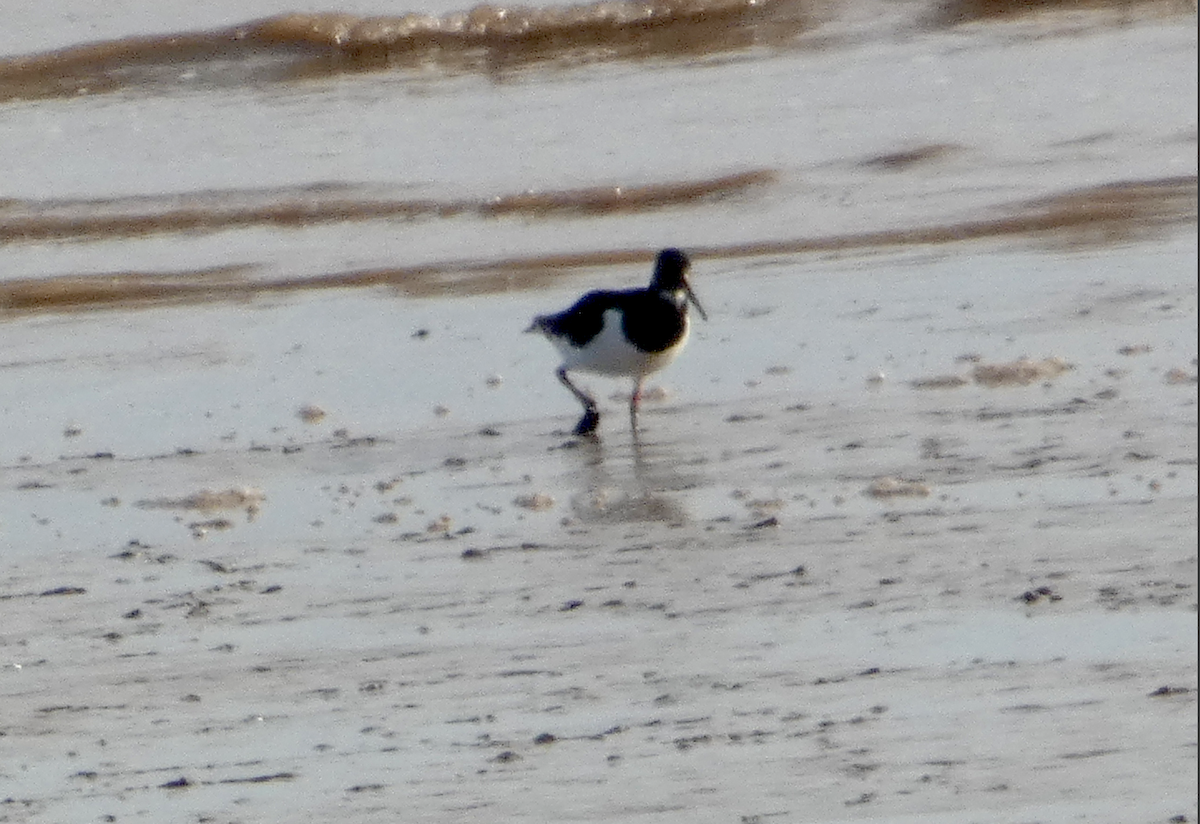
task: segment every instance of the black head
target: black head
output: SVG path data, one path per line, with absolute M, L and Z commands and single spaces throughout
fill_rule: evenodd
M 662 249 L 658 254 L 650 288 L 664 292 L 684 292 L 687 298 L 696 308 L 702 318 L 707 321 L 706 314 L 687 281 L 686 274 L 691 265 L 686 253 L 676 248 Z

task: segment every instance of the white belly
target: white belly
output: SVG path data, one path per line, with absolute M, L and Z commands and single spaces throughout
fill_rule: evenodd
M 622 332 L 620 314 L 616 309 L 610 309 L 605 312 L 603 330 L 584 347 L 574 347 L 568 339 L 550 338 L 562 355 L 564 368 L 608 375 L 641 378 L 663 369 L 673 361 L 685 345 L 689 332 L 689 323 L 685 317 L 683 334 L 673 346 L 660 352 L 644 353 L 626 341 Z

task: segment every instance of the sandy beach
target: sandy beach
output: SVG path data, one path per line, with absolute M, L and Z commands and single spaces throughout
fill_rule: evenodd
M 380 379 L 373 396 L 271 397 L 270 385 L 304 375 L 351 374 L 368 356 L 348 344 L 278 354 L 262 349 L 253 328 L 304 323 L 312 301 L 80 314 L 60 351 L 16 355 L 0 375 L 65 387 L 27 415 L 0 471 L 3 524 L 3 821 L 616 821 L 1159 822 L 1196 820 L 1196 408 L 1194 238 L 1057 256 L 968 244 L 939 255 L 781 261 L 749 270 L 699 261 L 696 282 L 711 315 L 630 438 L 617 384 L 597 380 L 607 412 L 598 441 L 567 436 L 577 410 L 553 380 L 550 347 L 510 327 L 557 296 L 540 291 L 492 301 L 389 301 L 350 290 L 320 299 L 325 321 L 394 328 L 393 358 L 424 350 L 434 380 L 407 405 Z M 174 331 L 152 358 L 117 333 L 155 318 Z M 1006 269 L 1027 286 L 990 299 L 961 268 Z M 117 392 L 69 418 L 58 405 L 92 386 L 97 364 Z M 796 301 L 818 308 L 805 315 L 760 309 Z M 34 318 L 10 326 L 30 333 L 54 319 Z M 890 278 L 896 267 L 920 267 L 922 277 Z M 385 378 L 392 358 L 369 361 Z M 836 281 L 858 277 L 857 294 Z
M 289 0 L 57 1 L 0 10 L 0 647 L 0 824 L 291 824 L 567 824 L 1194 824 L 1197 820 L 1197 319 L 1195 3 L 1172 0 L 670 0 L 556 3 L 527 8 L 334 0 L 317 14 Z M 526 326 L 590 290 L 645 286 L 657 250 L 683 247 L 707 321 L 695 319 L 686 351 L 650 385 L 636 438 L 627 422 L 628 382 L 577 377 L 601 402 L 598 438 L 572 437 L 580 406 L 555 378 L 556 353 Z

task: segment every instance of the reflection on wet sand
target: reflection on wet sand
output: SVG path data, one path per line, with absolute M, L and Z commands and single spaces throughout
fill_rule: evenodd
M 560 280 L 572 268 L 650 264 L 657 249 L 635 248 L 472 261 L 455 260 L 415 266 L 337 272 L 317 277 L 250 280 L 251 266 L 222 267 L 186 272 L 123 272 L 0 281 L 0 318 L 37 313 L 243 300 L 273 293 L 338 288 L 387 287 L 413 297 L 485 295 L 542 288 Z M 694 258 L 747 258 L 770 255 L 830 254 L 990 239 L 1025 238 L 1041 243 L 1083 248 L 1155 237 L 1196 221 L 1196 176 L 1122 182 L 1085 188 L 1015 204 L 1008 216 L 915 228 L 809 238 L 765 240 L 688 249 Z M 760 171 L 711 180 L 710 188 L 694 184 L 696 191 L 724 192 L 767 181 L 769 173 Z
M 679 469 L 687 462 L 677 453 L 678 443 L 643 440 L 634 436 L 628 445 L 613 446 L 594 436 L 570 440 L 563 446 L 580 460 L 580 490 L 570 497 L 571 512 L 580 521 L 587 524 L 647 523 L 684 524 L 690 520 L 687 509 L 669 492 L 700 484 L 700 480 L 684 478 Z

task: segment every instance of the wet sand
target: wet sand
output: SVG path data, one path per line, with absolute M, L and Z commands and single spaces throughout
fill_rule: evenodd
M 839 822 L 1026 824 L 1196 822 L 1197 327 L 1194 2 L 1122 0 L 853 2 L 670 0 L 502 9 L 435 0 L 421 9 L 347 0 L 310 15 L 281 0 L 169 3 L 18 4 L 5 12 L 0 90 L 8 155 L 0 220 L 0 822 Z M 649 395 L 638 440 L 628 431 L 623 383 L 583 378 L 605 410 L 598 442 L 569 436 L 580 409 L 554 378 L 551 347 L 521 332 L 533 315 L 563 307 L 585 289 L 643 284 L 657 248 L 683 246 L 695 259 L 693 283 L 710 316 Z
M 12 335 L 54 322 L 78 329 L 59 352 L 18 348 L 0 375 L 95 401 L 69 419 L 50 400 L 23 425 L 24 452 L 7 447 L 0 483 L 6 551 L 0 576 L 4 713 L 1 821 L 540 821 L 1194 822 L 1196 815 L 1196 407 L 1194 239 L 1060 255 L 1008 255 L 977 245 L 921 261 L 895 255 L 838 262 L 785 258 L 719 272 L 701 262 L 695 283 L 711 313 L 631 440 L 616 383 L 598 383 L 607 412 L 597 443 L 566 435 L 577 412 L 553 380 L 545 345 L 506 327 L 558 293 L 422 302 L 353 290 L 242 307 L 217 303 L 194 341 L 183 321 L 196 307 L 14 319 Z M 396 327 L 396 339 L 368 356 L 331 345 L 265 353 L 252 331 L 270 318 L 273 340 L 288 341 L 318 308 L 331 342 L 354 326 L 370 337 L 372 311 Z M 396 358 L 446 372 L 445 385 L 471 384 L 466 397 L 433 411 L 442 385 L 425 385 L 411 410 L 388 378 Z M 294 395 L 335 364 L 381 383 L 377 426 L 364 398 Z M 124 346 L 116 330 L 156 319 L 160 361 Z M 112 429 L 92 377 L 99 364 L 132 431 Z M 991 263 L 1021 283 L 982 289 Z M 168 375 L 206 391 L 194 397 L 163 390 Z M 274 381 L 294 403 L 255 406 Z M 800 348 L 759 346 L 766 339 L 789 332 Z

